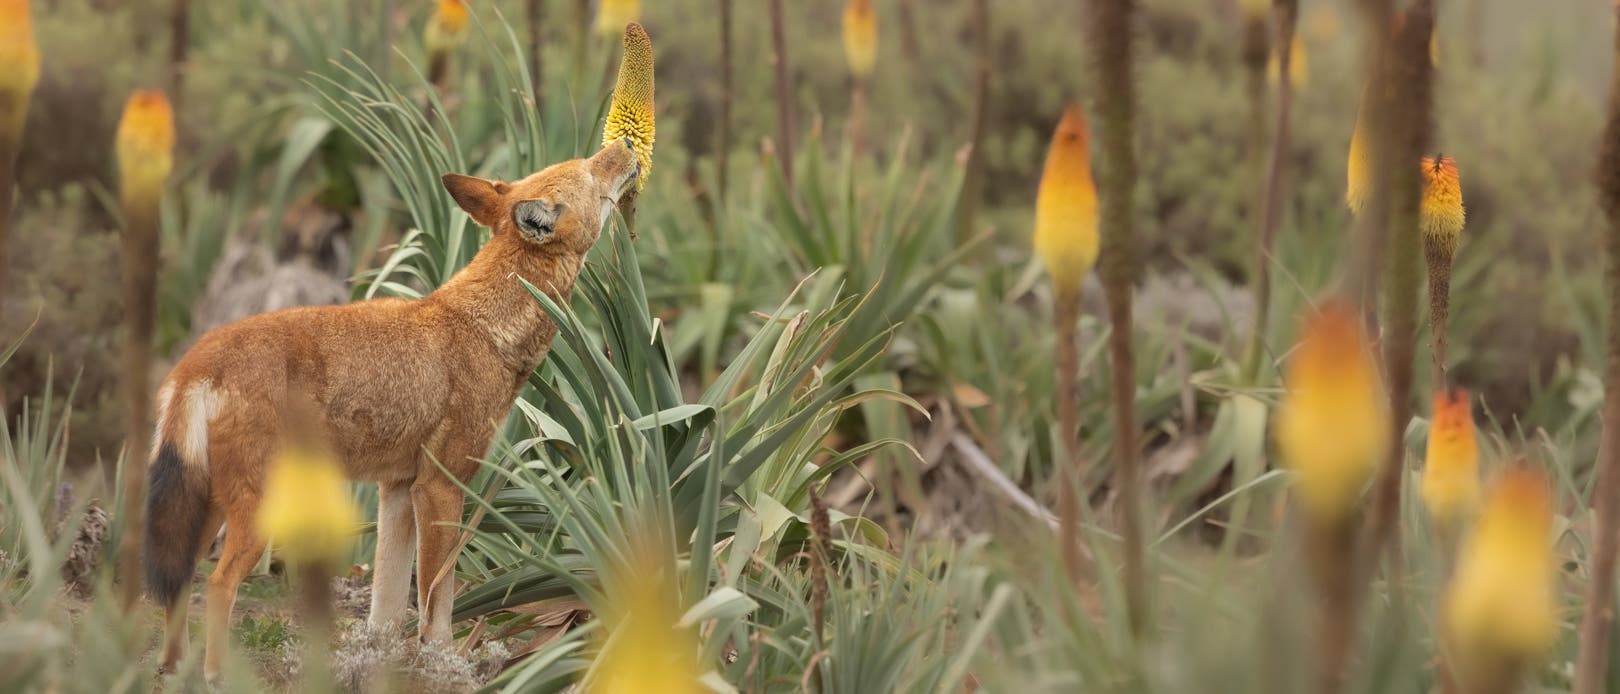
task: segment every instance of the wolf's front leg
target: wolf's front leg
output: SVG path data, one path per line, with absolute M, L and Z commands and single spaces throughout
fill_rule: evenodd
M 377 542 L 373 565 L 372 599 L 368 623 L 374 627 L 399 624 L 407 605 L 413 559 L 416 548 L 416 527 L 411 492 L 412 480 L 379 483 L 377 522 Z
M 463 507 L 463 494 L 460 488 L 440 470 L 418 478 L 411 488 L 411 497 L 414 505 L 418 537 L 418 583 L 419 635 L 424 642 L 448 642 L 451 638 L 451 620 L 455 582 L 454 562 L 460 531 L 458 527 Z

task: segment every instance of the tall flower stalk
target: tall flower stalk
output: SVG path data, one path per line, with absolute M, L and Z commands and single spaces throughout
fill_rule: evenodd
M 719 117 L 716 130 L 715 155 L 718 196 L 723 203 L 727 196 L 729 176 L 729 156 L 732 145 L 732 113 L 734 98 L 733 30 L 734 0 L 718 0 L 720 57 L 719 61 L 720 77 Z
M 850 138 L 853 158 L 859 159 L 864 149 L 864 133 L 871 76 L 876 64 L 878 44 L 878 30 L 876 13 L 871 0 L 846 0 L 842 21 L 844 50 L 851 76 L 851 93 Z
M 525 9 L 528 37 L 528 67 L 530 74 L 530 87 L 534 100 L 535 111 L 543 112 L 544 84 L 543 73 L 544 69 L 542 31 L 545 21 L 545 0 L 526 0 Z
M 1079 491 L 1083 465 L 1080 455 L 1078 330 L 1083 282 L 1097 260 L 1099 249 L 1097 196 L 1092 176 L 1085 119 L 1079 105 L 1068 105 L 1051 141 L 1037 196 L 1033 245 L 1051 280 L 1054 298 L 1054 331 L 1057 341 L 1056 352 L 1057 408 L 1061 447 L 1057 467 L 1060 545 L 1063 561 L 1071 581 L 1079 584 L 1083 570 L 1079 532 Z
M 428 80 L 439 93 L 444 94 L 448 87 L 450 58 L 452 53 L 466 42 L 469 18 L 465 0 L 438 0 L 435 10 L 424 30 L 424 40 L 428 55 Z
M 1614 64 L 1617 70 L 1611 79 L 1607 119 L 1600 148 L 1597 184 L 1608 227 L 1604 236 L 1608 301 L 1608 326 L 1602 434 L 1597 463 L 1597 479 L 1593 493 L 1595 547 L 1592 553 L 1585 611 L 1580 627 L 1580 646 L 1576 667 L 1575 694 L 1598 694 L 1603 688 L 1606 673 L 1610 634 L 1613 628 L 1617 553 L 1620 553 L 1620 1 L 1615 6 Z
M 173 166 L 175 133 L 172 106 L 162 91 L 137 91 L 127 100 L 115 137 L 121 203 L 125 232 L 123 243 L 123 283 L 127 336 L 124 369 L 127 409 L 124 454 L 123 525 L 130 530 L 122 534 L 120 552 L 121 597 L 126 610 L 134 605 L 140 595 L 140 572 L 141 514 L 145 499 L 144 463 L 151 434 L 150 413 L 151 393 L 149 378 L 155 311 L 155 290 L 158 267 L 158 225 L 165 186 Z
M 789 76 L 787 44 L 783 0 L 770 0 L 770 14 L 772 49 L 771 60 L 775 81 L 778 118 L 778 140 L 775 144 L 775 151 L 780 160 L 785 180 L 791 189 L 793 178 L 793 160 L 794 112 L 793 91 Z
M 1115 471 L 1121 520 L 1124 560 L 1123 582 L 1126 590 L 1128 613 L 1133 632 L 1140 634 L 1147 623 L 1148 609 L 1138 464 L 1138 434 L 1136 424 L 1131 298 L 1135 275 L 1133 206 L 1138 168 L 1134 151 L 1136 103 L 1133 60 L 1136 7 L 1135 0 L 1091 0 L 1092 16 L 1089 41 L 1096 71 L 1097 106 L 1103 166 L 1099 189 L 1102 238 L 1101 273 L 1111 327 L 1109 342 L 1112 405 L 1115 429 Z
M 0 0 L 0 297 L 9 296 L 7 277 L 9 262 L 8 248 L 11 235 L 15 207 L 16 165 L 29 104 L 40 74 L 40 56 L 33 33 L 29 0 Z
M 1453 158 L 1438 155 L 1434 158 L 1422 158 L 1421 171 L 1424 181 L 1420 216 L 1423 250 L 1427 266 L 1432 365 L 1431 370 L 1432 389 L 1437 392 L 1444 391 L 1448 384 L 1446 361 L 1447 325 L 1452 265 L 1465 222 L 1465 216 L 1458 169 Z
M 1255 277 L 1255 318 L 1244 361 L 1244 380 L 1251 381 L 1258 376 L 1264 339 L 1268 327 L 1271 298 L 1271 266 L 1277 226 L 1280 222 L 1291 142 L 1290 118 L 1292 95 L 1295 84 L 1292 79 L 1277 80 L 1277 113 L 1272 136 L 1271 159 L 1266 180 L 1257 238 Z M 1276 22 L 1275 60 L 1280 74 L 1290 74 L 1295 56 L 1294 46 L 1298 12 L 1297 0 L 1276 0 L 1274 7 Z
M 1284 380 L 1286 391 L 1275 418 L 1273 430 L 1284 465 L 1295 474 L 1294 492 L 1304 519 L 1306 555 L 1318 600 L 1319 692 L 1336 692 L 1354 639 L 1356 621 L 1355 569 L 1356 516 L 1364 488 L 1377 470 L 1379 457 L 1392 437 L 1376 357 L 1358 312 L 1346 301 L 1335 299 L 1325 302 L 1303 325 L 1300 342 L 1286 365 Z
M 990 42 L 992 38 L 988 0 L 972 0 L 972 18 L 975 40 L 976 60 L 973 82 L 974 86 L 973 109 L 962 189 L 958 202 L 956 236 L 959 244 L 966 243 L 973 237 L 977 211 L 983 187 L 983 147 L 990 104 L 990 81 L 992 74 Z

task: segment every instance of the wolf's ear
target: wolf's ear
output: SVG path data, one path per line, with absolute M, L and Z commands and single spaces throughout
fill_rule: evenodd
M 500 217 L 501 196 L 509 189 L 505 182 L 491 181 L 461 174 L 447 173 L 441 177 L 442 184 L 461 208 L 478 224 L 493 228 Z

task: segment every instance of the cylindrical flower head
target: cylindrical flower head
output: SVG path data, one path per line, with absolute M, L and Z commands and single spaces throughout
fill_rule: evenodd
M 628 24 L 639 22 L 641 13 L 641 5 L 640 0 L 601 0 L 600 6 L 595 27 L 597 34 L 604 36 L 612 36 L 625 30 Z
M 591 694 L 639 694 L 643 692 L 668 692 L 672 694 L 697 694 L 708 690 L 700 684 L 699 645 L 695 626 L 679 624 L 684 610 L 681 604 L 676 564 L 672 556 L 659 561 L 660 555 L 644 537 L 631 540 L 629 565 L 616 568 L 605 577 L 603 590 L 613 606 L 600 615 L 606 630 L 603 648 L 583 690 Z
M 335 461 L 306 451 L 289 449 L 278 455 L 270 464 L 257 518 L 259 531 L 292 563 L 306 564 L 339 561 L 348 549 L 359 518 L 346 484 L 344 474 Z
M 1433 411 L 1426 451 L 1425 467 L 1421 485 L 1421 497 L 1431 516 L 1438 524 L 1455 528 L 1474 513 L 1479 502 L 1478 450 L 1468 391 L 1456 390 L 1449 392 L 1439 392 L 1434 395 Z
M 1380 373 L 1358 313 L 1346 302 L 1333 299 L 1304 321 L 1301 342 L 1288 361 L 1285 374 L 1286 392 L 1276 415 L 1275 437 L 1286 467 L 1296 472 L 1295 488 L 1304 511 L 1318 524 L 1329 527 L 1348 520 L 1389 441 L 1390 423 Z
M 1347 175 L 1346 203 L 1353 214 L 1360 214 L 1366 203 L 1371 190 L 1371 170 L 1369 158 L 1368 139 L 1365 130 L 1365 116 L 1366 96 L 1364 92 L 1362 100 L 1362 108 L 1358 112 L 1349 146 L 1346 171 Z
M 631 23 L 624 27 L 622 57 L 609 111 L 606 118 L 603 135 L 603 147 L 621 138 L 628 138 L 642 169 L 638 178 L 638 189 L 644 186 L 652 167 L 652 153 L 656 138 L 654 61 L 651 40 L 645 29 L 639 23 Z
M 40 76 L 40 57 L 32 29 L 29 0 L 0 0 L 0 137 L 16 140 L 20 137 L 31 95 Z
M 1462 546 L 1456 571 L 1445 596 L 1445 632 L 1465 682 L 1476 677 L 1499 677 L 1500 667 L 1531 663 L 1550 648 L 1558 632 L 1554 575 L 1555 562 L 1552 538 L 1552 498 L 1544 475 L 1528 465 L 1520 464 L 1505 472 L 1492 486 L 1477 524 Z
M 435 11 L 426 25 L 424 39 L 429 54 L 441 54 L 446 53 L 462 45 L 466 38 L 469 18 L 465 0 L 438 0 Z
M 851 73 L 858 78 L 864 78 L 870 75 L 876 63 L 878 33 L 876 16 L 871 0 L 847 0 L 843 15 L 843 39 L 846 56 Z
M 165 182 L 172 169 L 175 134 L 172 108 L 164 93 L 158 90 L 138 90 L 131 95 L 126 103 L 119 123 L 115 140 L 122 198 L 126 202 L 150 203 L 161 199 Z
M 1088 136 L 1084 113 L 1076 103 L 1067 107 L 1051 141 L 1036 199 L 1033 243 L 1035 252 L 1043 262 L 1055 288 L 1060 291 L 1077 291 L 1097 260 L 1099 250 L 1098 219 L 1098 201 L 1089 158 Z
M 1305 47 L 1299 36 L 1295 35 L 1290 44 L 1290 58 L 1289 75 L 1291 87 L 1296 91 L 1301 90 L 1308 82 L 1308 60 Z M 1276 85 L 1278 81 L 1278 74 L 1280 70 L 1280 61 L 1275 51 L 1268 60 L 1267 71 L 1268 84 Z
M 1421 161 L 1421 168 L 1424 181 L 1424 190 L 1421 207 L 1420 223 L 1423 234 L 1429 239 L 1454 252 L 1458 244 L 1466 219 L 1461 189 L 1459 172 L 1453 157 L 1442 156 L 1437 158 L 1424 157 Z

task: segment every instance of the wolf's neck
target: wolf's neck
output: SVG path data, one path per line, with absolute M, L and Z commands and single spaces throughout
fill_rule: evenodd
M 485 333 L 506 364 L 520 374 L 532 370 L 543 359 L 556 332 L 555 325 L 518 279 L 526 280 L 559 303 L 566 302 L 583 263 L 583 257 L 569 254 L 552 255 L 540 253 L 511 234 L 492 237 L 470 262 L 428 298 L 464 315 L 477 329 Z

